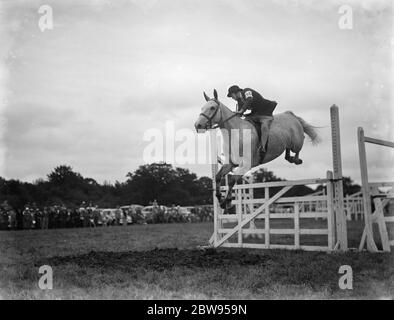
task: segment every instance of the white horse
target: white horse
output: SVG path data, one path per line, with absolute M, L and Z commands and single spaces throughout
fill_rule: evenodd
M 203 132 L 208 129 L 212 129 L 216 127 L 220 128 L 223 136 L 230 138 L 224 140 L 224 144 L 225 156 L 227 160 L 216 175 L 216 196 L 220 203 L 222 208 L 227 208 L 231 203 L 231 198 L 232 190 L 236 182 L 241 179 L 244 174 L 254 167 L 271 161 L 278 157 L 285 151 L 285 159 L 291 163 L 298 165 L 302 163 L 299 154 L 302 148 L 305 136 L 304 133 L 308 135 L 314 144 L 318 143 L 320 139 L 317 133 L 311 125 L 301 118 L 288 111 L 275 115 L 271 124 L 266 152 L 263 159 L 261 159 L 259 149 L 260 143 L 258 133 L 254 125 L 249 121 L 243 119 L 224 105 L 218 99 L 218 95 L 216 89 L 214 91 L 214 98 L 210 98 L 204 93 L 206 103 L 202 108 L 201 112 L 195 124 L 196 132 Z M 228 181 L 228 191 L 226 197 L 222 199 L 220 188 L 220 184 L 223 178 L 233 170 L 233 175 L 230 175 Z M 244 144 L 250 145 L 250 149 L 245 152 Z M 248 132 L 250 137 L 249 141 L 245 143 Z M 238 131 L 238 134 L 234 135 L 234 130 Z M 291 157 L 291 152 L 296 154 Z M 239 141 L 231 141 L 236 138 Z

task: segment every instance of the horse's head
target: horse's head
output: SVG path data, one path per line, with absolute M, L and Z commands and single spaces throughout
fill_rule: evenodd
M 209 98 L 205 92 L 203 93 L 206 101 L 205 105 L 202 107 L 200 115 L 195 123 L 195 127 L 197 131 L 201 131 L 211 129 L 214 125 L 218 125 L 221 120 L 221 104 L 218 100 L 218 95 L 216 89 L 214 91 L 214 98 Z

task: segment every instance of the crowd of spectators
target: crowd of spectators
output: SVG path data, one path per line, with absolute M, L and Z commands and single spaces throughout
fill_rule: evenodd
M 145 216 L 147 223 L 179 223 L 198 222 L 213 221 L 213 210 L 212 206 L 197 206 L 184 208 L 179 206 L 173 205 L 170 207 L 159 206 L 154 201 L 151 213 Z
M 145 212 L 142 206 L 118 206 L 113 209 L 102 209 L 84 202 L 78 208 L 68 208 L 62 205 L 47 206 L 41 208 L 34 203 L 26 205 L 23 210 L 18 211 L 9 206 L 7 202 L 3 202 L 0 206 L 0 230 L 33 229 L 75 228 L 80 228 L 106 226 L 118 225 L 156 223 L 200 222 L 213 220 L 213 212 L 211 206 L 198 206 L 192 207 L 186 212 L 181 207 L 173 205 L 169 208 L 159 205 L 154 201 L 149 212 Z

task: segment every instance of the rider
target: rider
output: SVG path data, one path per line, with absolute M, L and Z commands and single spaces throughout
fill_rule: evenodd
M 266 151 L 265 147 L 267 143 L 269 133 L 269 129 L 273 118 L 272 114 L 278 102 L 268 100 L 262 97 L 258 92 L 254 90 L 249 88 L 241 89 L 238 85 L 233 85 L 228 89 L 228 93 L 227 97 L 230 97 L 237 101 L 237 109 L 236 114 L 242 115 L 246 110 L 250 109 L 251 111 L 250 115 L 247 116 L 253 121 L 261 124 L 261 150 L 264 154 Z

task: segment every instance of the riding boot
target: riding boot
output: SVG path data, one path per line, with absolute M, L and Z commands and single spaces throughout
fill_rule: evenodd
M 272 120 L 272 117 L 267 117 L 263 116 L 265 117 L 260 118 L 261 132 L 261 144 L 260 142 L 261 151 L 259 152 L 264 152 L 264 155 L 267 151 L 266 149 L 269 135 L 269 131 Z

